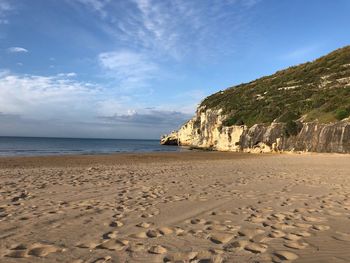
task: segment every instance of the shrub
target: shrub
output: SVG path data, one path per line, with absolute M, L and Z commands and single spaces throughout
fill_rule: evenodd
M 350 114 L 348 110 L 344 109 L 340 109 L 336 111 L 336 118 L 337 120 L 341 120 L 348 117 Z
M 201 120 L 200 119 L 196 119 L 193 125 L 194 128 L 200 128 Z
M 231 126 L 236 124 L 237 120 L 238 119 L 234 116 L 233 116 L 231 117 L 230 117 L 223 121 L 223 126 Z
M 285 131 L 287 137 L 294 136 L 295 136 L 299 133 L 300 129 L 299 131 L 299 126 L 297 122 L 290 120 L 286 122 Z
M 278 120 L 281 122 L 285 122 L 286 123 L 290 122 L 294 122 L 295 120 L 299 118 L 299 117 L 296 113 L 289 111 L 285 112 Z

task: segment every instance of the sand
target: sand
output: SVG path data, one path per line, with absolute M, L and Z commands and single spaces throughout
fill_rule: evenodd
M 186 152 L 184 153 L 130 154 L 102 156 L 77 156 L 0 158 L 0 262 L 203 262 L 350 262 L 350 156 L 326 154 L 291 154 L 261 155 L 211 152 Z

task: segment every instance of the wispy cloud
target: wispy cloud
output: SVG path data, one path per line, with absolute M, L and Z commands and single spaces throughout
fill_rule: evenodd
M 28 50 L 22 47 L 11 47 L 6 50 L 10 53 L 25 53 L 29 52 Z
M 9 22 L 10 21 L 6 18 L 8 14 L 13 8 L 13 7 L 8 0 L 0 0 L 0 25 L 3 24 L 8 24 Z
M 237 34 L 245 31 L 245 24 L 248 17 L 246 11 L 253 8 L 260 0 L 212 0 L 209 5 L 207 1 L 197 1 L 175 0 L 169 1 L 147 0 L 109 1 L 95 0 L 78 0 L 79 3 L 84 5 L 96 13 L 100 18 L 103 13 L 102 21 L 95 21 L 99 26 L 101 31 L 107 34 L 118 43 L 144 52 L 151 53 L 153 57 L 165 59 L 177 59 L 190 58 L 197 53 L 204 58 L 210 56 L 214 53 L 223 52 L 224 46 L 230 45 L 232 51 L 232 45 L 236 42 Z
M 209 4 L 204 1 L 196 1 L 174 0 L 170 1 L 140 0 L 116 1 L 79 0 L 101 17 L 102 10 L 104 14 L 102 21 L 96 21 L 100 29 L 116 42 L 117 49 L 98 54 L 98 61 L 103 72 L 109 77 L 117 81 L 116 86 L 126 89 L 148 87 L 150 80 L 155 80 L 161 76 L 169 76 L 173 73 L 161 65 L 171 62 L 175 63 L 187 61 L 200 64 L 201 60 L 211 64 L 215 58 L 234 52 L 237 34 L 244 34 L 246 19 L 242 14 L 257 4 L 259 0 L 215 0 Z
M 70 73 L 60 73 L 56 76 L 61 77 L 67 77 L 68 78 L 77 77 L 77 73 L 73 72 L 68 72 Z
M 106 5 L 111 1 L 109 0 L 78 0 L 76 1 L 86 6 L 99 14 L 103 18 L 107 16 L 107 12 L 105 9 Z
M 116 78 L 119 82 L 121 87 L 126 88 L 139 87 L 145 85 L 145 81 L 153 78 L 155 73 L 158 69 L 157 65 L 149 59 L 145 55 L 138 53 L 126 50 L 117 51 L 101 53 L 98 57 L 100 65 L 106 70 L 108 70 L 109 77 Z
M 13 8 L 9 1 L 7 0 L 0 0 L 0 15 L 2 15 L 7 12 L 13 9 Z
M 23 75 L 18 75 L 4 71 L 0 76 L 0 112 L 11 114 L 17 114 L 28 117 L 49 118 L 58 118 L 62 117 L 67 118 L 79 116 L 82 114 L 91 114 L 90 108 L 95 96 L 99 94 L 99 88 L 89 83 L 75 81 L 63 76 L 45 76 Z

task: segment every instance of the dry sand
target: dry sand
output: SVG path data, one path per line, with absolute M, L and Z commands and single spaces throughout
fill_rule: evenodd
M 0 158 L 0 262 L 307 262 L 350 262 L 350 155 L 310 154 L 259 155 L 209 152 L 190 152 L 186 153 L 143 154 L 95 156 Z

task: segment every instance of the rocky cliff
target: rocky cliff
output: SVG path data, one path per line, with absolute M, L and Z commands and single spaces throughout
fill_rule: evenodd
M 274 74 L 212 94 L 203 100 L 198 108 L 195 116 L 178 130 L 162 138 L 161 144 L 170 144 L 185 145 L 202 148 L 209 148 L 222 151 L 253 151 L 260 152 L 283 151 L 304 151 L 350 153 L 350 45 L 313 61 L 279 71 Z
M 325 124 L 321 124 L 316 122 L 298 123 L 296 134 L 292 135 L 288 134 L 286 124 L 282 123 L 274 122 L 268 125 L 264 124 L 256 124 L 251 127 L 243 125 L 222 126 L 226 116 L 222 114 L 222 110 L 214 110 L 201 107 L 197 111 L 196 116 L 183 125 L 179 130 L 165 136 L 161 139 L 161 143 L 167 145 L 178 145 L 187 146 L 224 151 L 235 151 L 254 152 L 258 153 L 267 152 L 299 151 L 310 152 L 321 152 L 350 153 L 350 121 L 347 119 L 337 122 Z

